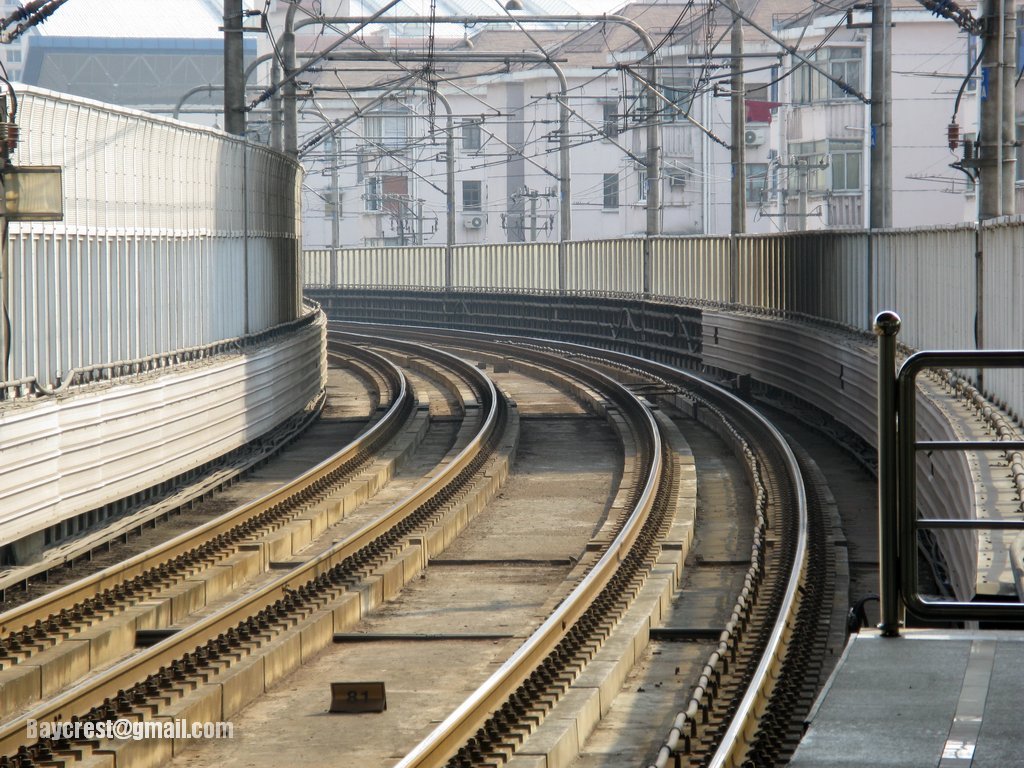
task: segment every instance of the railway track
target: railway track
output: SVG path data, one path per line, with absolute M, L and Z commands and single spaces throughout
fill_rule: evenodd
M 26 744 L 26 720 L 46 721 L 82 717 L 93 720 L 112 714 L 154 715 L 169 703 L 166 691 L 175 690 L 177 700 L 196 687 L 196 680 L 226 671 L 226 659 L 241 657 L 300 621 L 322 602 L 314 593 L 348 592 L 346 604 L 335 609 L 343 617 L 357 615 L 397 586 L 388 576 L 364 590 L 347 591 L 346 585 L 361 584 L 364 575 L 376 569 L 392 538 L 422 526 L 433 509 L 459 494 L 459 487 L 485 462 L 506 417 L 504 403 L 484 376 L 459 361 L 437 352 L 431 375 L 440 380 L 446 369 L 454 381 L 452 399 L 466 402 L 472 393 L 473 439 L 446 468 L 402 505 L 241 598 L 226 603 L 190 625 L 169 630 L 168 637 L 38 705 L 7 719 L 0 728 L 0 753 L 21 761 L 82 758 L 76 745 Z M 4 627 L 27 625 L 5 636 L 5 702 L 13 701 L 11 676 L 21 674 L 33 688 L 42 672 L 68 668 L 67 656 L 97 643 L 97 633 L 118 633 L 118 618 L 129 617 L 127 634 L 131 636 L 139 604 L 150 610 L 160 595 L 187 581 L 191 587 L 159 604 L 172 615 L 155 619 L 165 626 L 175 622 L 175 596 L 186 606 L 199 571 L 214 569 L 221 582 L 239 569 L 239 561 L 272 557 L 272 544 L 260 540 L 261 534 L 287 530 L 289 520 L 302 519 L 314 528 L 316 515 L 309 510 L 325 500 L 339 512 L 363 499 L 383 480 L 365 477 L 368 465 L 381 463 L 379 450 L 410 424 L 425 420 L 426 407 L 418 408 L 404 374 L 375 353 L 332 343 L 347 354 L 373 360 L 387 383 L 391 407 L 362 437 L 285 488 L 240 509 L 187 536 L 179 537 L 137 558 L 20 607 L 2 617 Z M 410 551 L 390 562 L 390 570 L 400 573 Z M 355 480 L 357 487 L 342 498 L 340 488 Z M 48 681 L 65 689 L 73 680 L 66 678 Z
M 99 744 L 26 743 L 24 721 L 78 718 L 101 721 L 199 715 L 209 681 L 218 680 L 224 691 L 248 688 L 258 662 L 261 666 L 260 691 L 285 673 L 266 674 L 269 667 L 293 668 L 400 587 L 436 556 L 495 491 L 515 449 L 518 413 L 487 377 L 462 358 L 486 360 L 553 380 L 604 415 L 619 433 L 628 455 L 619 509 L 585 557 L 553 610 L 472 694 L 397 763 L 401 767 L 445 765 L 455 767 L 506 764 L 572 690 L 572 685 L 613 635 L 663 554 L 680 482 L 664 421 L 652 403 L 688 410 L 721 435 L 743 462 L 756 498 L 750 567 L 729 621 L 695 683 L 689 706 L 679 713 L 651 765 L 770 765 L 784 758 L 793 738 L 793 724 L 813 693 L 801 682 L 814 662 L 817 601 L 812 588 L 818 566 L 808 543 L 809 522 L 799 466 L 782 437 L 757 413 L 725 391 L 687 373 L 623 355 L 526 340 L 497 340 L 474 334 L 438 334 L 400 329 L 331 329 L 330 347 L 365 356 L 368 346 L 426 379 L 437 379 L 437 354 L 461 378 L 447 405 L 464 409 L 464 448 L 448 457 L 447 468 L 391 510 L 251 593 L 210 609 L 206 616 L 0 726 L 0 754 L 22 762 L 87 763 Z M 99 588 L 79 585 L 96 615 L 105 615 L 128 588 L 117 586 L 150 574 L 136 589 L 141 600 L 159 579 L 151 571 L 126 564 L 125 577 Z M 12 634 L 27 639 L 41 628 L 59 631 L 82 610 L 65 607 Z M 408 385 L 400 375 L 386 384 L 395 411 Z M 238 693 L 230 706 L 225 699 L 217 713 L 237 711 L 249 694 Z M 445 347 L 455 354 L 430 353 L 433 363 L 424 362 L 431 347 Z M 5 629 L 22 619 L 0 617 Z M 297 654 L 298 662 L 269 661 Z M 311 506 L 313 490 L 298 503 Z
M 731 617 L 695 684 L 688 708 L 678 714 L 652 765 L 772 765 L 784 759 L 794 745 L 793 729 L 817 692 L 804 683 L 808 664 L 813 665 L 821 598 L 810 575 L 820 576 L 820 559 L 809 553 L 807 499 L 798 462 L 781 434 L 761 415 L 727 391 L 687 373 L 634 357 L 563 344 L 553 348 L 542 342 L 519 340 L 496 342 L 480 334 L 435 334 L 423 330 L 402 333 L 426 343 L 461 345 L 502 357 L 532 360 L 540 355 L 586 361 L 597 368 L 613 370 L 641 391 L 698 409 L 746 461 L 756 506 L 751 563 Z M 454 768 L 505 763 L 578 676 L 624 610 L 622 581 L 641 582 L 657 558 L 667 494 L 673 480 L 670 474 L 645 486 L 645 496 L 585 583 L 578 586 L 559 608 L 488 681 L 398 764 L 402 768 L 443 764 Z M 602 582 L 602 565 L 619 572 Z M 660 439 L 652 438 L 649 450 L 662 451 Z M 565 365 L 579 374 L 581 364 Z M 646 536 L 638 537 L 635 532 L 646 527 Z M 616 567 L 631 562 L 632 569 Z

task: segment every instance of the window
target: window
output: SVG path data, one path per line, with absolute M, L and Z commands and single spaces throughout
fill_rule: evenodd
M 821 71 L 801 62 L 794 71 L 793 90 L 793 102 L 800 104 L 809 104 L 822 101 L 853 99 L 853 95 L 844 91 L 840 85 L 826 77 Z M 856 47 L 831 47 L 822 49 L 807 58 L 821 69 L 855 89 L 861 90 L 863 49 Z
M 8 50 L 6 54 L 6 59 L 8 63 L 20 63 L 22 59 L 22 53 L 20 49 L 14 49 L 12 50 Z
M 607 210 L 619 209 L 619 173 L 607 173 L 603 175 L 603 208 Z
M 638 171 L 638 202 L 646 202 L 648 189 L 648 184 L 647 169 L 642 169 Z
M 377 211 L 381 210 L 381 181 L 379 176 L 367 176 L 364 180 L 364 210 L 369 211 Z
M 834 47 L 827 50 L 829 54 L 829 71 L 832 76 L 844 82 L 849 86 L 859 90 L 861 85 L 861 69 L 862 49 L 847 47 Z M 830 81 L 830 98 L 836 100 L 856 98 L 851 94 L 847 93 L 838 83 Z
M 462 208 L 466 211 L 482 211 L 482 181 L 462 181 Z
M 618 116 L 618 102 L 602 102 L 602 135 L 609 139 L 617 137 L 619 133 Z
M 364 137 L 373 145 L 382 145 L 392 147 L 406 144 L 409 136 L 409 110 L 402 105 L 396 103 L 386 109 L 382 109 L 363 118 Z
M 654 97 L 654 109 L 661 119 L 669 121 L 685 120 L 684 115 L 688 112 L 694 89 L 691 71 L 664 70 L 661 76 L 660 91 L 664 99 Z
M 462 130 L 462 148 L 467 151 L 473 151 L 481 149 L 482 143 L 482 134 L 480 122 L 475 121 L 463 121 L 461 126 Z
M 765 202 L 765 193 L 767 188 L 768 172 L 769 167 L 767 163 L 747 163 L 745 167 L 746 172 L 745 177 L 746 201 L 750 203 L 759 204 Z
M 359 183 L 363 183 L 369 169 L 369 156 L 365 147 L 358 147 L 356 155 L 356 181 Z
M 862 154 L 863 148 L 860 142 L 854 141 L 833 141 L 828 145 L 831 158 L 832 191 L 837 192 L 861 192 L 861 178 Z

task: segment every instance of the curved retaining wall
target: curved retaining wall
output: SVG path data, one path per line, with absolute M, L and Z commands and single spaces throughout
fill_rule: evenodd
M 40 400 L 10 403 L 0 410 L 0 465 L 0 542 L 20 542 L 19 561 L 43 544 L 42 531 L 52 525 L 163 482 L 241 446 L 293 416 L 319 395 L 325 384 L 325 320 L 322 315 L 243 353 L 225 354 L 125 380 L 90 385 Z
M 636 354 L 666 363 L 726 376 L 744 375 L 832 416 L 869 448 L 874 448 L 876 429 L 876 354 L 874 337 L 820 324 L 789 320 L 760 313 L 711 310 L 679 304 L 607 298 L 485 293 L 446 293 L 429 291 L 321 289 L 307 288 L 307 295 L 321 303 L 330 320 L 398 323 L 533 336 L 577 342 Z M 919 468 L 932 481 L 922 484 L 919 501 L 923 513 L 941 517 L 970 515 L 978 505 L 970 461 L 961 454 L 941 452 Z M 926 388 L 919 407 L 919 439 L 948 439 L 964 428 L 977 428 L 979 419 L 936 382 L 922 378 Z M 956 597 L 970 600 L 978 590 L 978 548 L 971 533 L 955 532 L 940 540 Z

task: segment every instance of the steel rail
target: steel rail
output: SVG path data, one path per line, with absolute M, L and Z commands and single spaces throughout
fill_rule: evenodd
M 554 611 L 487 680 L 472 693 L 439 725 L 397 764 L 397 768 L 425 768 L 443 765 L 520 686 L 569 632 L 610 582 L 639 535 L 654 503 L 662 470 L 663 449 L 660 432 L 651 411 L 633 393 L 600 371 L 553 355 L 534 352 L 535 357 L 543 357 L 547 365 L 564 371 L 568 367 L 577 375 L 598 383 L 604 392 L 611 395 L 632 418 L 640 439 L 646 442 L 651 459 L 649 471 L 637 503 L 622 528 L 591 570 Z
M 479 387 L 486 403 L 487 413 L 477 434 L 444 469 L 405 499 L 313 559 L 295 568 L 257 590 L 238 599 L 144 651 L 75 686 L 51 700 L 0 726 L 0 755 L 10 755 L 26 743 L 26 725 L 29 720 L 43 721 L 70 720 L 165 668 L 200 645 L 226 633 L 248 618 L 295 593 L 298 588 L 308 584 L 385 534 L 441 490 L 470 465 L 498 427 L 505 402 L 488 378 L 467 363 L 454 356 L 437 351 L 450 368 Z M 370 341 L 380 344 L 382 340 L 378 338 Z
M 786 655 L 786 649 L 800 603 L 799 592 L 805 577 L 808 557 L 808 514 L 806 490 L 796 457 L 786 440 L 774 425 L 754 408 L 727 390 L 690 372 L 628 354 L 563 342 L 557 346 L 578 350 L 584 354 L 619 361 L 637 370 L 654 372 L 663 378 L 684 380 L 694 389 L 710 392 L 753 421 L 766 432 L 782 458 L 796 494 L 797 529 L 793 562 L 786 579 L 786 589 L 764 652 L 719 746 L 707 765 L 711 768 L 738 766 L 744 763 L 751 736 L 777 679 Z M 685 724 L 696 713 L 688 710 L 679 713 L 652 767 L 666 768 L 676 752 Z
M 619 361 L 637 370 L 654 372 L 662 377 L 686 380 L 693 389 L 710 392 L 753 421 L 768 434 L 775 448 L 781 455 L 796 494 L 797 528 L 793 562 L 786 580 L 786 588 L 777 616 L 763 654 L 721 742 L 708 763 L 709 768 L 738 767 L 744 763 L 751 736 L 778 677 L 786 655 L 786 649 L 800 603 L 799 592 L 805 577 L 808 555 L 808 515 L 806 490 L 796 457 L 786 440 L 774 425 L 754 408 L 727 390 L 694 374 L 660 363 L 624 353 L 558 341 L 560 347 L 579 350 L 581 354 Z M 685 722 L 695 714 L 689 711 L 679 713 L 652 767 L 666 768 L 676 752 Z M 509 342 L 515 342 L 520 337 L 510 337 Z M 526 339 L 534 344 L 539 340 Z
M 401 370 L 387 359 L 368 351 L 352 348 L 351 354 L 361 357 L 386 373 L 386 379 L 393 388 L 391 406 L 373 426 L 335 454 L 296 478 L 293 482 L 135 556 L 8 611 L 0 616 L 0 632 L 7 633 L 32 625 L 38 620 L 46 620 L 63 609 L 70 609 L 87 599 L 101 595 L 106 591 L 195 549 L 199 544 L 229 532 L 236 527 L 285 502 L 292 496 L 314 486 L 338 468 L 397 428 L 404 419 L 403 414 L 411 409 L 413 395 Z

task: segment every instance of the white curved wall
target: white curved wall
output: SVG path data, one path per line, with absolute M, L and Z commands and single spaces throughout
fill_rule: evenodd
M 219 356 L 127 383 L 98 385 L 39 401 L 29 401 L 0 410 L 0 466 L 0 541 L 13 542 L 64 520 L 162 482 L 239 447 L 294 415 L 320 392 L 325 383 L 323 318 L 247 353 Z

